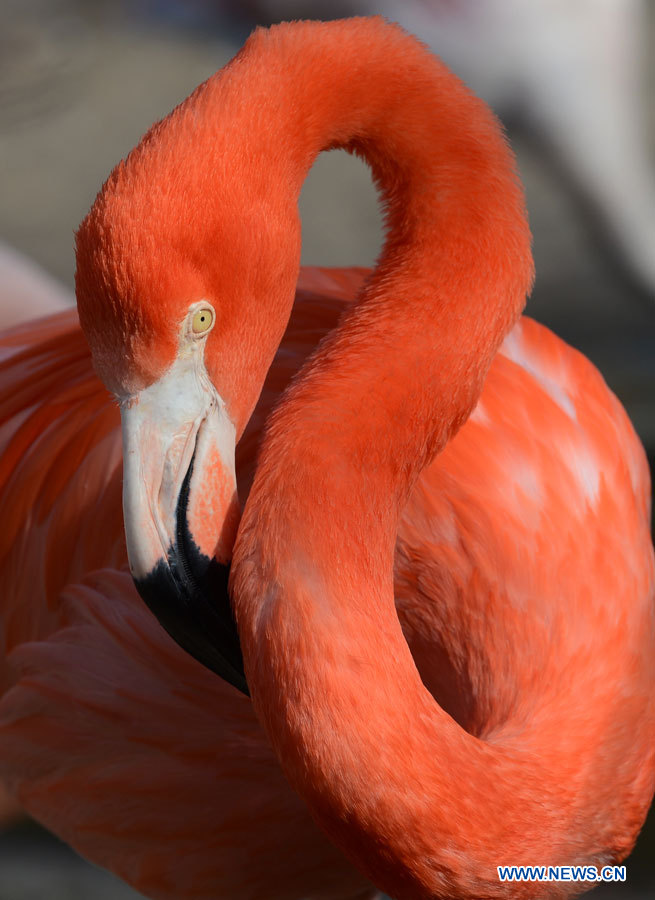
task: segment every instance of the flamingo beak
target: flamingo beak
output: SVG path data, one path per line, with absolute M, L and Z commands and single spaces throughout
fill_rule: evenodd
M 192 347 L 181 353 L 165 375 L 158 381 L 121 404 L 124 461 L 123 504 L 127 547 L 131 573 L 140 595 L 171 636 L 190 654 L 244 693 L 248 694 L 239 640 L 227 590 L 231 554 L 240 514 L 236 490 L 235 461 L 235 430 L 222 401 L 208 377 L 199 347 Z

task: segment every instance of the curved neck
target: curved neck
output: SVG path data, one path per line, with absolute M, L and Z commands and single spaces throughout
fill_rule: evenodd
M 272 419 L 237 540 L 232 573 L 233 598 L 253 700 L 290 780 L 308 802 L 319 823 L 363 871 L 394 896 L 445 896 L 456 885 L 483 892 L 489 885 L 467 882 L 467 860 L 509 840 L 520 816 L 509 825 L 497 819 L 511 783 L 516 811 L 528 793 L 521 764 L 466 734 L 440 709 L 422 685 L 395 614 L 392 575 L 397 516 L 417 475 L 468 416 L 478 398 L 486 371 L 501 341 L 520 313 L 532 276 L 529 233 L 511 154 L 490 112 L 419 43 L 380 19 L 327 24 L 301 23 L 254 35 L 233 68 L 267 77 L 252 147 L 265 147 L 280 164 L 272 194 L 286 185 L 286 202 L 294 202 L 305 174 L 319 150 L 339 146 L 361 153 L 370 164 L 386 207 L 388 236 L 379 262 L 356 305 L 306 366 Z M 463 794 L 478 805 L 488 841 L 475 848 L 454 809 Z M 470 788 L 489 765 L 509 780 L 489 781 L 483 796 L 474 796 Z M 485 859 L 495 878 L 495 860 Z
M 372 450 L 391 475 L 402 468 L 406 483 L 396 485 L 403 496 L 415 477 L 472 411 L 495 351 L 523 308 L 533 275 L 529 230 L 514 161 L 491 111 L 417 41 L 379 18 L 328 23 L 300 23 L 255 33 L 244 49 L 241 62 L 256 115 L 252 124 L 241 123 L 255 167 L 267 172 L 269 202 L 279 208 L 291 202 L 294 209 L 304 178 L 319 152 L 341 146 L 366 158 L 382 198 L 388 236 L 377 265 L 351 314 L 315 357 L 285 408 L 283 429 L 287 437 L 292 418 L 303 433 L 310 410 L 324 418 L 324 439 Z M 326 426 L 324 411 L 331 410 L 333 430 Z M 257 161 L 276 159 L 275 171 Z M 343 433 L 348 417 L 354 427 Z M 286 323 L 288 304 L 280 326 Z

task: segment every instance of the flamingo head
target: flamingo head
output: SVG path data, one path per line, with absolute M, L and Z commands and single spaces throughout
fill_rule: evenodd
M 139 165 L 137 150 L 110 177 L 78 231 L 76 285 L 79 315 L 98 375 L 120 404 L 124 454 L 123 505 L 129 563 L 138 591 L 171 635 L 190 653 L 241 690 L 247 692 L 238 638 L 227 594 L 229 563 L 240 516 L 235 477 L 235 445 L 249 418 L 285 326 L 293 300 L 299 260 L 299 229 L 295 208 L 284 215 L 268 213 L 263 223 L 257 220 L 258 198 L 225 192 L 225 202 L 218 213 L 199 172 L 187 173 L 187 191 L 177 175 L 178 191 L 157 190 L 157 184 L 170 182 L 175 175 Z

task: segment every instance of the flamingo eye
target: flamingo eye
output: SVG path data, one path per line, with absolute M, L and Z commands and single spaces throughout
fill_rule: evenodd
M 209 307 L 202 307 L 193 314 L 191 325 L 193 333 L 199 335 L 206 333 L 213 326 L 215 317 L 214 311 Z

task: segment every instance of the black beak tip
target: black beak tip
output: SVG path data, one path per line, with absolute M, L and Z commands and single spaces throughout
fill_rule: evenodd
M 166 560 L 160 559 L 148 575 L 134 580 L 139 594 L 170 636 L 194 658 L 246 695 L 250 696 L 245 674 L 239 637 L 228 594 L 229 565 L 223 565 L 203 554 L 195 542 L 189 528 L 187 514 L 190 487 L 195 461 L 195 450 L 180 490 L 176 511 L 175 545 L 169 548 Z
M 147 576 L 134 580 L 139 594 L 170 636 L 193 657 L 247 696 L 249 691 L 244 671 L 240 642 L 227 591 L 229 567 L 205 556 L 193 545 L 182 561 L 171 549 L 168 561 L 161 559 Z

